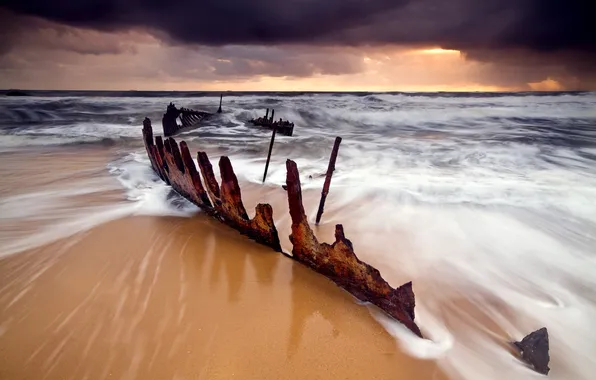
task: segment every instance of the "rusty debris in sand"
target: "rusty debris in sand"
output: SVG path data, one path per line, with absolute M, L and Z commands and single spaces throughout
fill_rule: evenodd
M 290 237 L 293 247 L 292 255 L 295 259 L 327 277 L 360 300 L 374 304 L 407 327 L 418 336 L 422 337 L 420 330 L 414 321 L 415 298 L 411 281 L 395 289 L 383 279 L 377 269 L 359 260 L 354 252 L 351 241 L 346 238 L 341 224 L 336 225 L 335 232 L 335 242 L 331 245 L 324 243 L 319 243 L 308 223 L 302 201 L 301 186 L 298 169 L 296 163 L 288 159 L 286 163 L 287 173 L 286 183 L 292 224 Z
M 225 156 L 221 157 L 219 164 L 221 176 L 221 186 L 216 180 L 211 163 L 205 152 L 198 152 L 197 158 L 204 185 L 185 142 L 177 143 L 171 136 L 164 141 L 159 136 L 154 139 L 150 120 L 146 118 L 143 124 L 143 133 L 146 150 L 154 171 L 177 192 L 215 218 L 253 239 L 278 251 L 283 253 L 273 218 L 273 210 L 269 204 L 258 204 L 254 219 L 249 218 L 242 202 L 240 188 L 229 158 Z M 290 240 L 293 246 L 293 256 L 288 256 L 325 276 L 360 300 L 374 304 L 404 325 L 418 336 L 422 337 L 421 331 L 414 321 L 415 300 L 411 281 L 395 289 L 383 279 L 377 269 L 359 260 L 354 252 L 352 244 L 345 236 L 342 225 L 337 225 L 335 233 L 336 240 L 333 244 L 319 243 L 309 225 L 303 208 L 301 188 L 298 169 L 294 161 L 286 160 L 287 174 L 286 187 L 292 222 Z M 333 163 L 337 153 L 338 141 L 332 156 Z M 330 162 L 330 169 L 335 165 Z
M 519 350 L 522 359 L 529 364 L 539 373 L 546 375 L 549 373 L 550 369 L 548 365 L 550 359 L 549 354 L 549 338 L 547 329 L 544 327 L 531 333 L 525 337 L 519 342 L 513 342 L 514 346 Z
M 249 218 L 242 202 L 240 188 L 229 158 L 224 156 L 219 161 L 221 177 L 221 189 L 214 175 L 212 166 L 205 152 L 199 152 L 198 159 L 200 169 L 207 188 L 204 187 L 188 148 L 184 141 L 178 144 L 174 138 L 168 137 L 162 144 L 159 135 L 154 142 L 151 122 L 147 117 L 143 124 L 143 132 L 145 147 L 154 171 L 175 190 L 181 195 L 205 211 L 205 212 L 258 242 L 268 246 L 277 251 L 281 251 L 279 237 L 273 221 L 273 214 L 272 207 L 268 204 L 257 204 L 254 219 Z

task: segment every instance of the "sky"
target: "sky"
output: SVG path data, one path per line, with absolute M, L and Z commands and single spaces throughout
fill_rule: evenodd
M 283 91 L 527 91 L 596 90 L 596 28 L 588 0 L 194 0 L 1 0 L 0 5 L 0 88 L 96 90 Z

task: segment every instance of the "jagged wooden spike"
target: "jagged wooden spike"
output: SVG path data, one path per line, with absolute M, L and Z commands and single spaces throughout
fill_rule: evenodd
M 180 148 L 183 162 L 186 169 L 187 174 L 190 178 L 193 184 L 194 190 L 198 196 L 204 206 L 212 207 L 212 205 L 208 195 L 203 185 L 199 174 L 193 161 L 191 156 L 187 145 L 185 141 L 180 142 Z
M 146 118 L 143 124 L 143 135 L 145 147 L 153 169 L 160 177 L 179 193 L 198 206 L 208 211 L 246 235 L 281 252 L 278 234 L 273 219 L 271 206 L 267 204 L 260 204 L 256 206 L 254 219 L 249 219 L 241 199 L 241 191 L 230 161 L 226 156 L 220 160 L 220 170 L 222 177 L 222 187 L 221 191 L 213 172 L 211 164 L 205 152 L 199 152 L 198 157 L 199 166 L 207 187 L 206 192 L 192 159 L 186 143 L 182 141 L 179 146 L 175 139 L 170 137 L 163 141 L 161 137 L 157 136 L 154 142 L 153 132 L 150 119 Z M 213 211 L 217 211 L 217 216 Z
M 163 141 L 161 136 L 156 136 L 155 140 L 156 144 L 155 155 L 156 162 L 158 163 L 159 174 L 162 179 L 170 186 L 168 175 L 169 169 L 165 160 L 165 149 Z
M 235 174 L 229 158 L 224 156 L 220 160 L 219 165 L 222 179 L 221 188 L 216 179 L 209 158 L 205 152 L 198 152 L 197 158 L 202 176 L 206 186 L 207 191 L 219 218 L 223 221 L 243 234 L 248 236 L 257 241 L 272 248 L 277 251 L 281 251 L 281 247 L 277 230 L 273 220 L 273 212 L 270 204 L 257 204 L 255 211 L 255 217 L 251 220 L 248 216 L 242 202 L 240 188 Z
M 163 140 L 161 136 L 157 136 L 156 139 L 156 144 L 160 154 L 163 158 L 165 150 Z
M 293 246 L 292 254 L 295 259 L 327 277 L 362 301 L 372 303 L 403 324 L 418 336 L 422 337 L 421 331 L 414 321 L 414 314 L 415 300 L 411 282 L 407 283 L 396 289 L 392 288 L 382 277 L 377 269 L 359 260 L 354 252 L 351 241 L 345 238 L 342 225 L 336 225 L 335 235 L 336 241 L 331 245 L 324 243 L 320 244 L 309 226 L 303 205 L 300 180 L 297 166 L 295 162 L 288 159 L 286 163 L 287 173 L 286 181 L 289 205 L 292 222 L 290 240 Z
M 143 122 L 143 129 L 142 129 L 144 145 L 154 171 L 158 172 L 158 167 L 154 160 L 154 156 L 152 148 L 154 145 L 154 141 L 152 128 L 150 118 L 145 118 Z
M 197 156 L 197 160 L 199 164 L 200 170 L 206 185 L 207 191 L 215 207 L 218 207 L 221 203 L 220 198 L 220 194 L 219 185 L 214 175 L 212 166 L 208 157 L 205 152 L 198 152 Z
M 241 197 L 241 191 L 230 161 L 228 157 L 222 156 L 220 159 L 219 164 L 221 176 L 221 193 L 222 207 L 225 211 L 226 214 L 238 219 L 249 220 L 247 213 L 243 205 Z
M 185 170 L 178 144 L 174 138 L 170 137 L 168 140 L 170 141 L 170 149 L 174 159 L 174 162 L 178 169 L 179 169 L 183 174 Z

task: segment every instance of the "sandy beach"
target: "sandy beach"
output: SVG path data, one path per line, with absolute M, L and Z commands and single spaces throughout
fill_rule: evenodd
M 0 306 L 3 322 L 0 328 L 0 378 L 5 379 L 286 379 L 312 378 L 321 379 L 444 379 L 433 362 L 413 358 L 400 351 L 395 341 L 364 307 L 357 304 L 351 296 L 323 277 L 283 256 L 257 244 L 203 215 L 191 218 L 155 217 L 127 217 L 33 250 L 0 260 Z

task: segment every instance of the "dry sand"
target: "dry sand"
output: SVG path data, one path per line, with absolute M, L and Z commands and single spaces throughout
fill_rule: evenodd
M 0 262 L 0 379 L 231 379 L 445 379 L 434 362 L 415 359 L 401 352 L 395 341 L 370 314 L 368 308 L 357 304 L 353 297 L 310 269 L 251 241 L 225 226 L 200 214 L 192 218 L 135 216 L 114 221 L 39 248 L 3 258 Z

